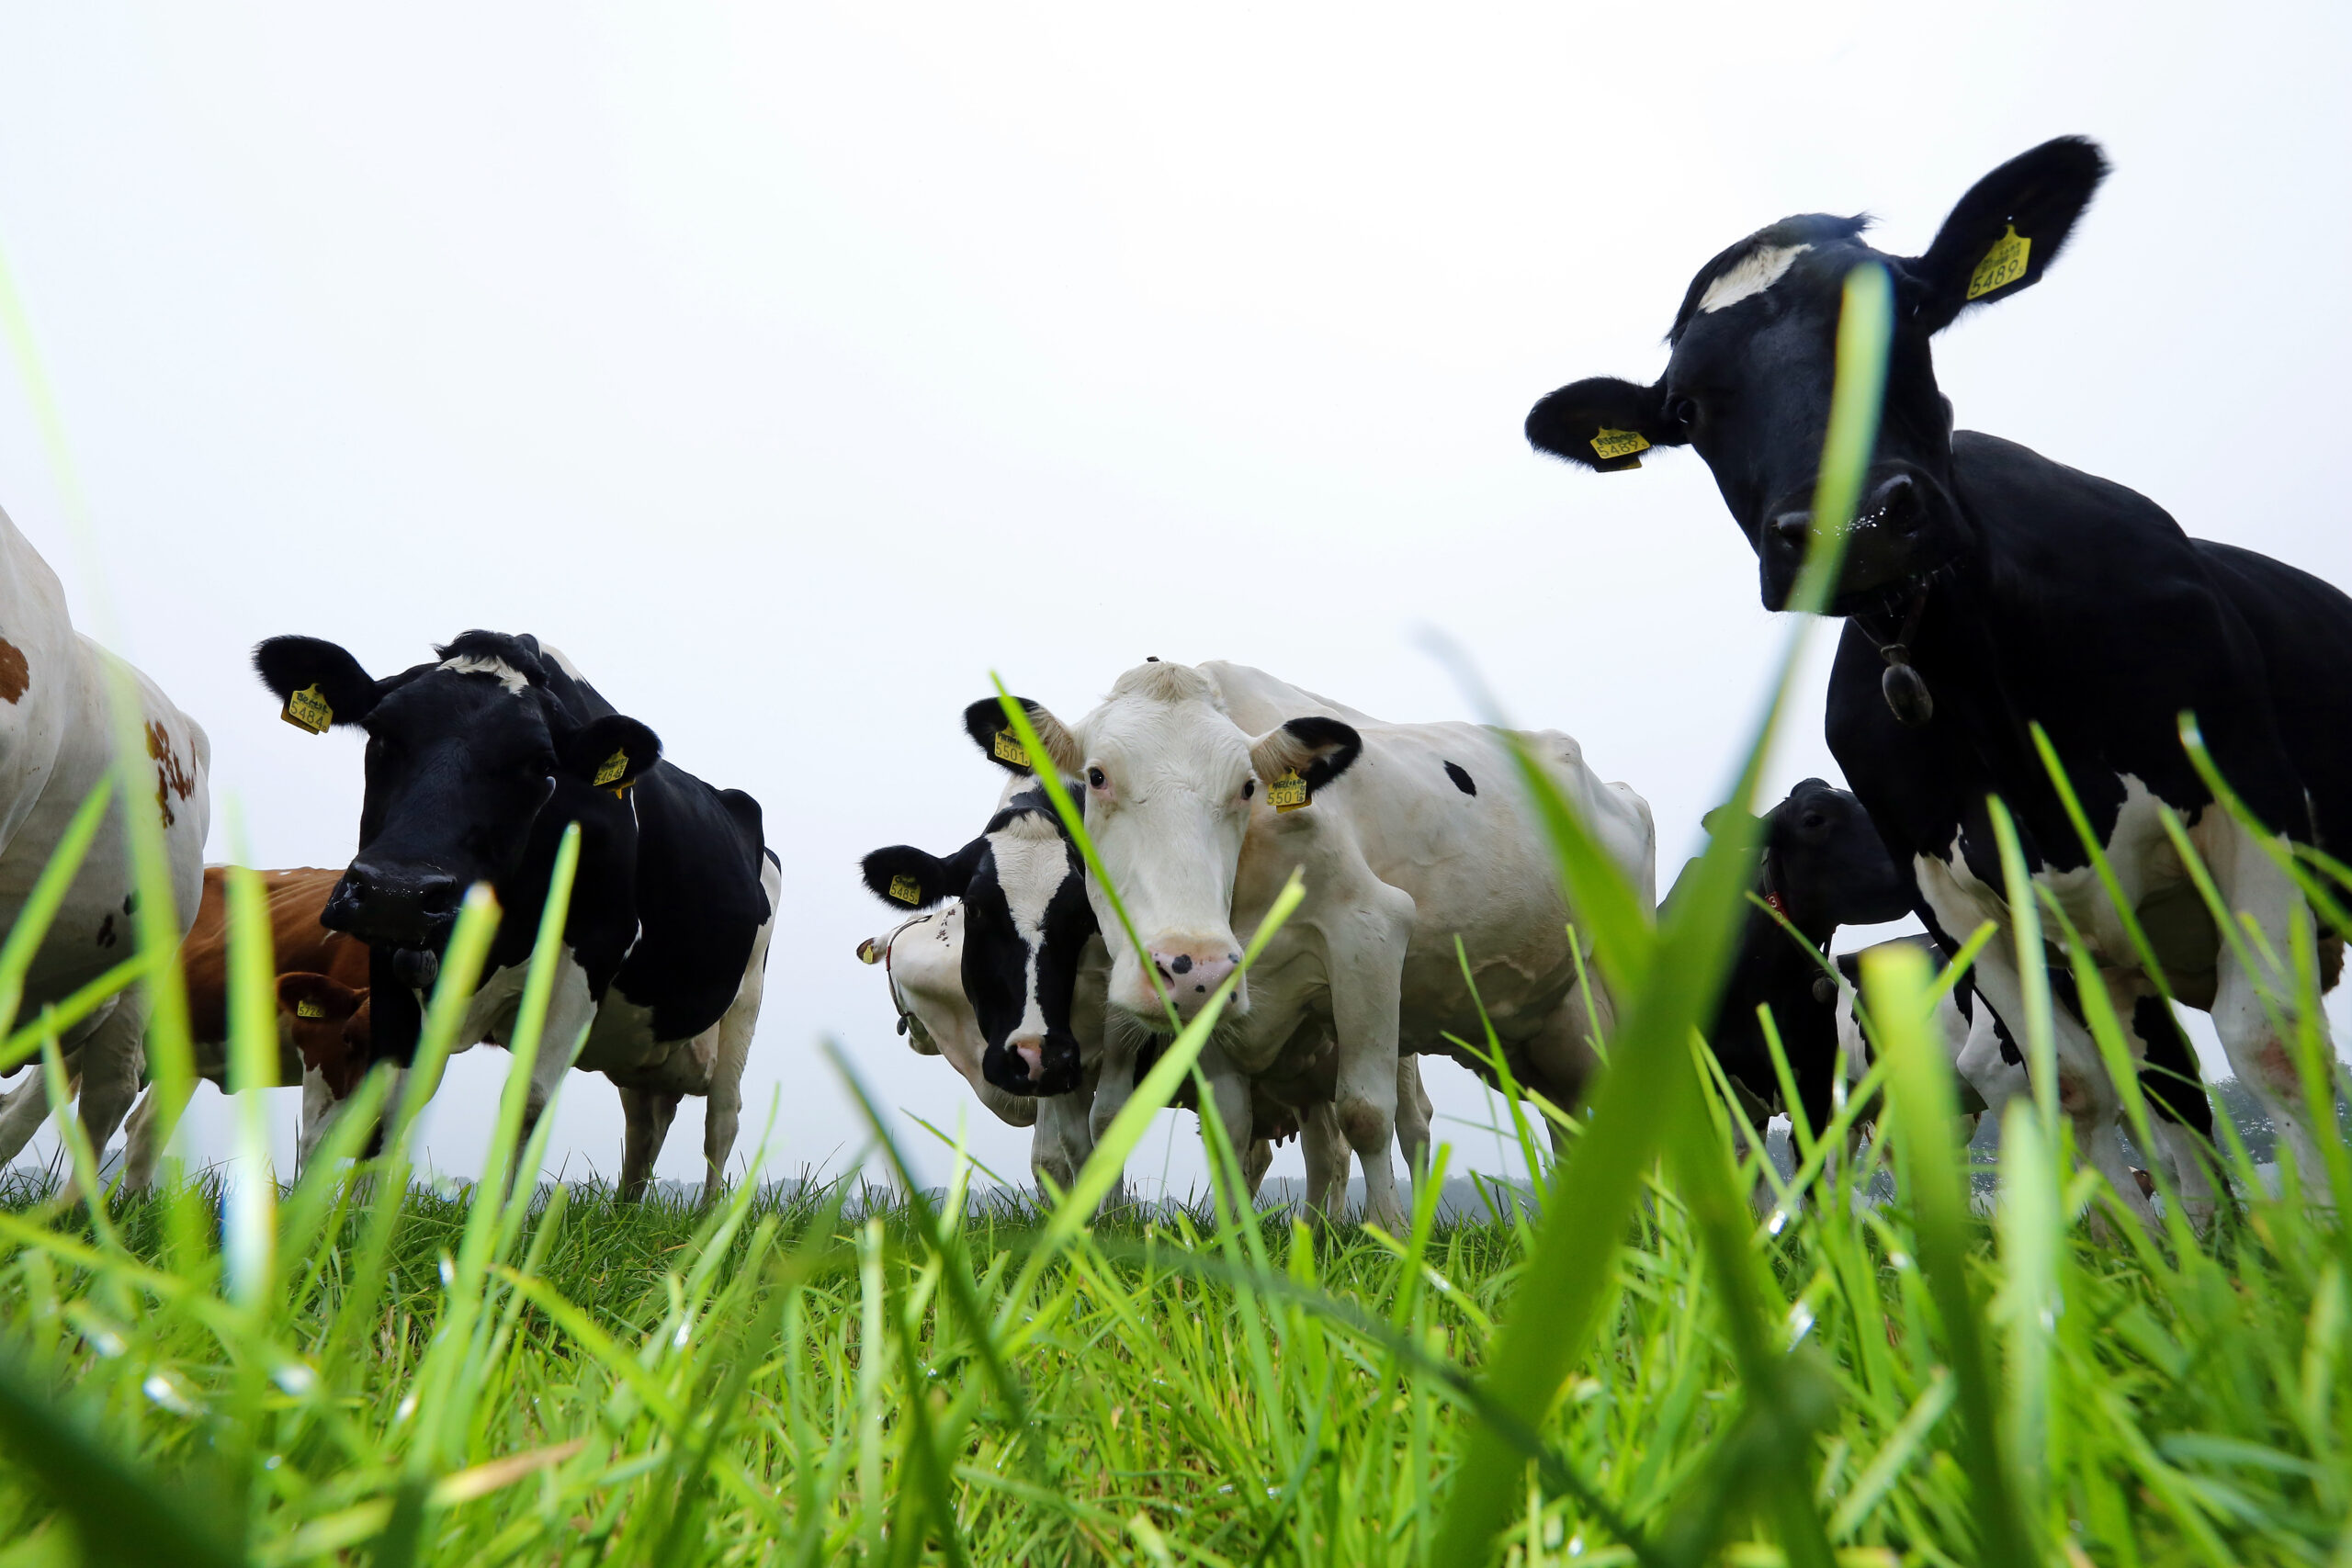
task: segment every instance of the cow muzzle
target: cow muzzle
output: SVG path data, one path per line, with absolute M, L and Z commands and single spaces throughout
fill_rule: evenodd
M 1014 1033 L 1000 1044 L 990 1044 L 982 1061 L 984 1078 L 997 1089 L 1023 1097 L 1053 1097 L 1075 1091 L 1081 1086 L 1083 1071 L 1077 1038 L 1061 1031 Z
M 457 916 L 464 891 L 456 877 L 436 871 L 382 866 L 355 861 L 333 889 L 320 917 L 322 927 L 355 936 L 373 946 L 412 948 L 427 946 L 446 933 Z
M 1149 953 L 1159 981 L 1181 1017 L 1189 1019 L 1204 1006 L 1212 994 L 1239 966 L 1240 952 L 1221 943 L 1189 942 L 1153 947 Z
M 1839 595 L 1869 592 L 1934 569 L 1942 562 L 1936 537 L 1936 489 L 1926 477 L 1906 466 L 1876 468 L 1848 531 L 1838 588 Z M 1768 608 L 1785 608 L 1810 548 L 1815 520 L 1809 485 L 1803 498 L 1769 512 L 1758 542 Z

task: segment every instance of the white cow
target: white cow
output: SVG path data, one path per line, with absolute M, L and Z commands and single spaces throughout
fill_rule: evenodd
M 1039 737 L 1064 773 L 1084 780 L 1087 827 L 1179 1018 L 1190 1017 L 1238 963 L 1243 945 L 1295 870 L 1304 872 L 1307 898 L 1263 953 L 1200 1061 L 1228 1125 L 1242 1125 L 1253 1078 L 1283 1078 L 1329 1042 L 1336 1123 L 1364 1168 L 1368 1217 L 1392 1228 L 1405 1220 L 1386 1152 L 1398 1117 L 1399 1052 L 1448 1052 L 1445 1036 L 1482 1040 L 1481 1001 L 1521 1079 L 1563 1105 L 1575 1102 L 1592 1063 L 1590 1019 L 1609 1028 L 1614 1006 L 1597 978 L 1587 996 L 1552 851 L 1522 796 L 1508 746 L 1496 731 L 1465 723 L 1392 726 L 1249 668 L 1218 662 L 1193 668 L 1152 660 L 1120 676 L 1106 702 L 1072 728 L 1030 704 Z M 1647 905 L 1655 900 L 1655 835 L 1647 805 L 1627 786 L 1601 783 L 1570 737 L 1547 730 L 1523 739 Z M 1154 978 L 1124 942 L 1111 952 L 1109 1059 L 1094 1100 L 1098 1131 L 1132 1090 L 1136 1050 L 1170 1028 Z M 1089 879 L 1102 925 L 1119 929 L 1106 897 Z M 1458 936 L 1478 990 L 1475 1000 L 1455 952 Z
M 140 791 L 126 800 L 119 792 L 30 966 L 17 1021 L 26 1021 L 137 952 L 136 891 L 125 829 L 125 809 L 157 813 L 162 824 L 174 900 L 173 938 L 183 936 L 197 914 L 209 818 L 209 739 L 148 678 L 72 628 L 59 579 L 5 514 L 0 512 L 0 925 L 13 924 L 72 818 L 114 765 L 113 674 L 125 675 L 147 753 Z M 61 1043 L 74 1058 L 82 1121 L 94 1151 L 103 1151 L 137 1098 L 144 1067 L 143 1038 L 152 1003 L 144 986 L 126 988 L 67 1032 Z M 0 1102 L 0 1168 L 16 1158 L 47 1115 L 46 1095 L 37 1072 Z

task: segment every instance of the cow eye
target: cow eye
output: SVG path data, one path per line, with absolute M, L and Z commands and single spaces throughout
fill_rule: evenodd
M 1694 400 L 1687 397 L 1676 397 L 1668 400 L 1664 411 L 1668 419 L 1673 423 L 1687 427 L 1696 423 L 1699 416 L 1699 408 Z
M 1106 786 L 1106 776 L 1099 767 L 1089 767 L 1087 773 L 1088 781 L 1091 786 L 1100 789 Z
M 1246 779 L 1242 787 L 1241 795 L 1245 801 L 1253 797 L 1255 778 Z

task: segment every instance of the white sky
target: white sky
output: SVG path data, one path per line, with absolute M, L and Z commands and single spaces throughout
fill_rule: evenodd
M 1471 716 L 1420 632 L 1458 637 L 1521 723 L 1563 728 L 1656 807 L 1668 882 L 1714 800 L 1785 627 L 1758 607 L 1752 560 L 1695 457 L 1596 479 L 1531 454 L 1519 423 L 1541 393 L 1588 373 L 1650 376 L 1688 276 L 1719 247 L 1788 212 L 1873 210 L 1884 247 L 1916 253 L 1971 180 L 2057 132 L 2099 137 L 2118 171 L 2044 284 L 1945 335 L 1939 370 L 1962 420 L 2145 491 L 2196 533 L 2259 547 L 2352 586 L 2337 453 L 2347 412 L 2346 20 L 2342 7 L 1705 6 L 1624 8 L 759 6 L 54 6 L 0 5 L 0 239 L 56 391 L 96 536 L 78 547 L 15 367 L 0 380 L 0 502 L 66 579 L 79 620 L 141 663 L 212 735 L 216 859 L 236 802 L 254 864 L 342 864 L 354 847 L 360 747 L 283 726 L 244 660 L 266 635 L 334 636 L 381 673 L 478 624 L 557 642 L 684 768 L 759 796 L 787 874 L 740 1156 L 780 1089 L 771 1171 L 840 1160 L 862 1135 L 817 1040 L 839 1037 L 888 1103 L 971 1130 L 982 1158 L 1025 1176 L 1026 1134 L 996 1125 L 942 1064 L 909 1054 L 855 942 L 891 922 L 854 877 L 857 856 L 887 841 L 959 845 L 983 820 L 1000 780 L 956 724 L 992 671 L 1072 717 L 1143 657 L 1238 659 L 1396 720 Z M 460 1060 L 429 1140 L 444 1168 L 476 1164 L 503 1056 Z M 609 1087 L 576 1074 L 560 1109 L 558 1160 L 615 1169 L 620 1119 Z M 1836 773 L 1818 738 L 1822 662 L 1809 674 L 1771 782 Z M 1430 1063 L 1441 1113 L 1484 1116 L 1467 1075 Z M 661 1168 L 699 1170 L 700 1110 L 686 1107 Z M 1201 1169 L 1188 1116 L 1169 1161 L 1180 1187 Z M 215 1149 L 228 1124 L 208 1092 L 190 1135 Z M 1494 1144 L 1443 1121 L 1471 1164 L 1495 1165 Z M 1157 1178 L 1159 1133 L 1130 1168 Z

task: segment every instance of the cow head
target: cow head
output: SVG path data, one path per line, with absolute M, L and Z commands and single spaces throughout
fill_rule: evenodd
M 259 645 L 254 661 L 266 684 L 283 699 L 308 693 L 330 708 L 332 725 L 362 727 L 368 736 L 358 852 L 326 902 L 321 923 L 382 948 L 436 948 L 447 936 L 466 889 L 476 881 L 496 882 L 515 870 L 542 813 L 553 800 L 566 821 L 595 805 L 593 790 L 626 790 L 656 763 L 661 743 L 643 723 L 616 715 L 579 719 L 548 690 L 548 674 L 533 647 L 514 637 L 474 630 L 438 649 L 440 660 L 378 682 L 338 645 L 314 638 L 283 636 Z
M 988 1083 L 1024 1097 L 1060 1095 L 1081 1086 L 1080 1045 L 1071 1025 L 1072 1002 L 1081 954 L 1098 928 L 1085 891 L 1082 863 L 1042 791 L 1033 788 L 1012 795 L 975 840 L 944 859 L 904 844 L 879 849 L 865 857 L 861 870 L 869 890 L 896 908 L 924 909 L 951 897 L 962 900 L 961 985 L 987 1045 L 980 1067 Z
M 1864 808 L 1854 795 L 1814 777 L 1800 783 L 1767 817 L 1763 888 L 1781 899 L 1791 922 L 1808 934 L 1821 933 L 1820 941 L 1838 926 L 1876 924 L 1901 919 L 1911 911 L 1911 888 Z
M 327 976 L 308 972 L 288 972 L 277 978 L 281 1030 L 310 1069 L 318 1071 L 336 1100 L 347 1098 L 366 1074 L 371 1056 L 368 988 L 346 988 Z
M 1344 773 L 1361 752 L 1361 739 L 1351 726 L 1320 716 L 1300 716 L 1254 737 L 1236 726 L 1209 679 L 1189 667 L 1154 660 L 1122 674 L 1106 700 L 1072 730 L 1034 704 L 1025 705 L 1054 765 L 1081 781 L 1085 823 L 1103 867 L 1180 1017 L 1194 1014 L 1239 963 L 1243 942 L 1232 930 L 1231 910 L 1239 859 L 1253 812 L 1272 813 L 1268 789 L 1278 783 L 1306 799 Z M 1111 940 L 1110 1005 L 1152 1028 L 1165 1030 L 1167 1015 L 1131 944 Z M 1002 728 L 1002 713 L 992 700 L 967 710 L 976 739 Z M 1103 931 L 1117 931 L 1117 917 L 1091 878 L 1088 890 Z M 1238 1015 L 1248 1007 L 1247 987 L 1238 989 L 1231 1007 Z
M 1832 613 L 1872 610 L 1970 548 L 1973 531 L 1951 488 L 1951 408 L 1935 385 L 1929 340 L 1963 310 L 2032 286 L 2058 254 L 2108 167 L 2097 145 L 2082 138 L 2058 138 L 2017 157 L 1980 180 L 1950 214 L 1925 254 L 1897 258 L 1863 243 L 1868 219 L 1813 215 L 1786 218 L 1720 253 L 1692 279 L 1668 338 L 1672 353 L 1664 377 L 1647 387 L 1608 377 L 1578 381 L 1543 399 L 1526 420 L 1527 438 L 1539 449 L 1599 470 L 1636 467 L 1644 447 L 1691 445 L 1710 468 L 1726 504 L 1758 555 L 1764 606 L 1784 608 L 1806 551 L 1815 484 L 1835 377 L 1836 341 L 1844 280 L 1854 268 L 1872 262 L 1886 269 L 1894 288 L 1894 330 L 1878 442 L 1849 542 Z

